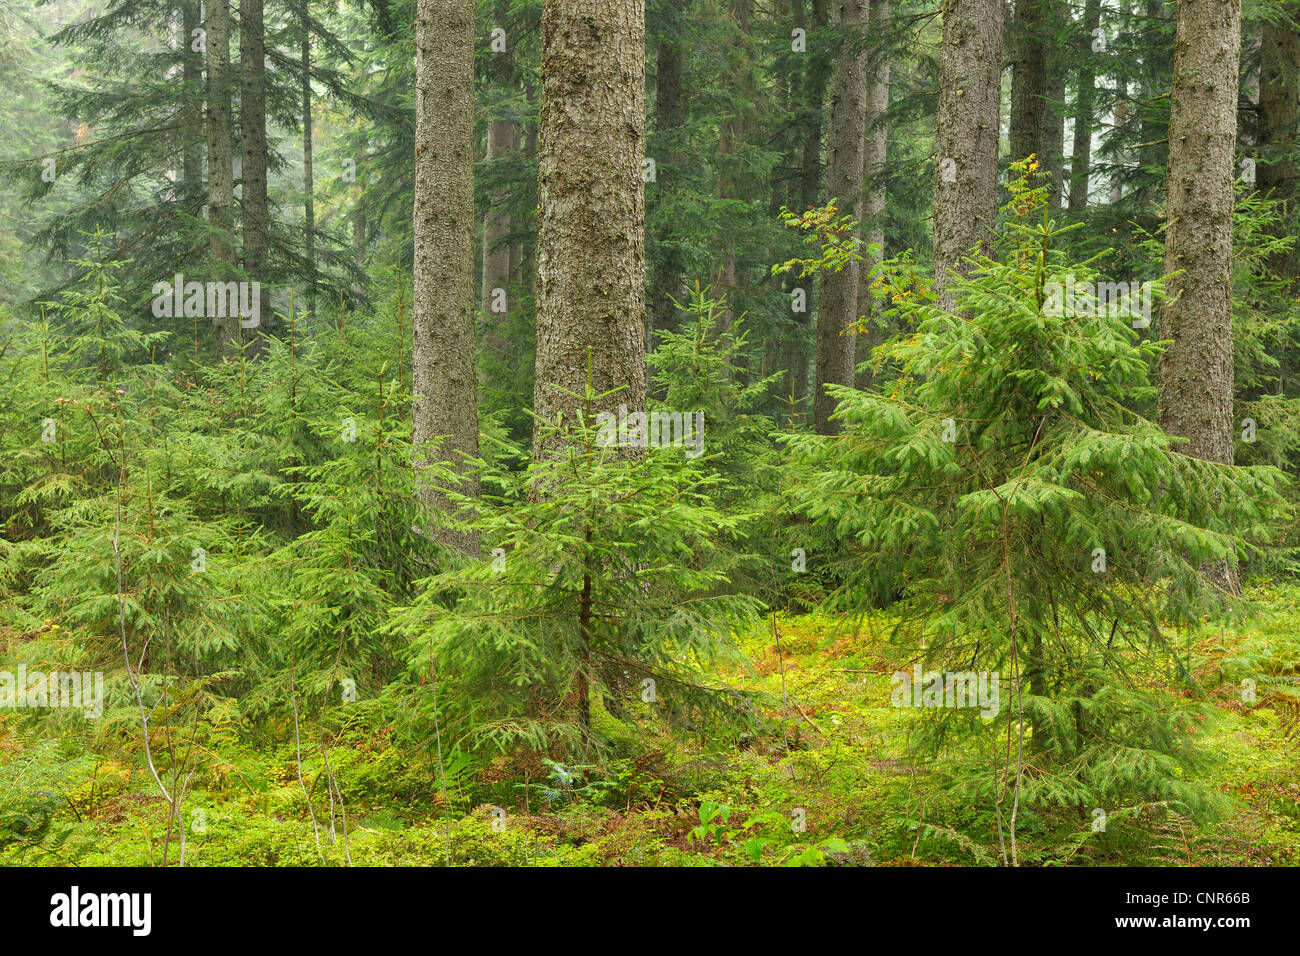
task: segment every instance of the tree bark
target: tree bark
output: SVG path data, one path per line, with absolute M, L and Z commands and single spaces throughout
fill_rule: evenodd
M 268 150 L 266 121 L 265 42 L 263 15 L 263 0 L 241 0 L 240 35 L 240 67 L 242 78 L 240 122 L 243 148 L 242 173 L 243 268 L 250 280 L 262 282 L 260 332 L 271 332 L 274 324 L 268 307 L 269 297 L 265 272 L 269 249 L 269 213 L 267 189 Z
M 1234 381 L 1231 279 L 1239 52 L 1241 13 L 1240 0 L 1178 0 L 1169 138 L 1168 213 L 1164 273 L 1183 271 L 1166 286 L 1171 298 L 1162 309 L 1160 337 L 1172 340 L 1159 365 L 1159 422 L 1166 433 L 1189 439 L 1179 450 L 1200 459 L 1231 464 L 1234 459 L 1233 397 Z M 1209 574 L 1218 584 L 1236 590 L 1235 574 L 1225 566 Z
M 1128 99 L 1128 82 L 1125 74 L 1121 71 L 1115 78 L 1114 106 L 1112 113 L 1112 140 L 1114 144 L 1107 152 L 1112 168 L 1110 175 L 1108 197 L 1110 206 L 1118 204 L 1123 199 L 1123 185 L 1121 174 L 1125 159 L 1125 150 L 1120 141 L 1119 130 L 1126 125 L 1132 109 Z M 1130 0 L 1117 0 L 1116 11 L 1122 21 L 1127 21 L 1130 13 Z
M 722 200 L 734 199 L 746 195 L 748 185 L 744 180 L 739 156 L 745 144 L 746 121 L 745 110 L 754 97 L 755 85 L 749 36 L 752 1 L 748 0 L 728 0 L 728 14 L 731 20 L 732 39 L 729 45 L 727 74 L 723 79 L 724 88 L 728 90 L 734 110 L 722 120 L 719 130 L 717 197 Z M 722 251 L 713 286 L 714 297 L 724 299 L 718 321 L 720 331 L 727 331 L 733 326 L 736 310 L 738 263 L 730 236 L 730 229 L 719 237 Z
M 232 84 L 230 54 L 231 27 L 228 0 L 207 0 L 205 41 L 208 77 L 207 116 L 209 182 L 208 186 L 209 224 L 213 231 L 208 245 L 216 281 L 231 280 L 236 256 L 230 238 L 233 222 L 233 149 Z M 240 322 L 238 316 L 215 318 L 218 356 L 232 356 L 238 351 L 240 340 Z
M 200 12 L 198 0 L 190 0 L 182 5 L 182 29 L 183 83 L 186 99 L 185 111 L 186 115 L 185 145 L 183 154 L 182 169 L 186 202 L 203 195 L 203 145 L 205 136 L 202 97 L 203 55 L 193 49 L 194 31 L 200 27 Z
M 304 237 L 305 257 L 308 276 L 307 308 L 314 312 L 316 293 L 316 268 L 314 243 L 315 221 L 313 155 L 313 127 L 311 75 L 311 37 L 309 0 L 302 0 L 300 8 L 301 42 L 300 50 L 303 67 L 301 97 L 302 105 L 301 110 L 303 130 L 304 180 Z
M 507 330 L 509 312 L 515 307 L 514 291 L 510 286 L 518 254 L 518 243 L 509 241 L 515 225 L 507 210 L 507 191 L 498 187 L 488 197 L 488 206 L 483 223 L 482 263 L 480 304 L 483 326 L 482 345 L 479 372 L 481 384 L 487 385 L 492 377 L 511 382 L 516 380 L 515 370 L 510 367 L 511 343 Z M 515 123 L 492 114 L 487 123 L 485 160 L 487 167 L 509 159 L 519 148 L 518 128 Z M 492 85 L 499 91 L 510 90 L 515 84 L 512 43 L 503 51 L 493 50 L 489 55 L 487 72 Z M 495 25 L 505 27 L 509 13 L 509 0 L 495 0 L 493 16 Z
M 889 104 L 890 61 L 888 48 L 882 44 L 878 46 L 868 65 L 866 136 L 864 160 L 864 177 L 866 188 L 863 201 L 861 237 L 864 245 L 864 259 L 859 268 L 858 299 L 857 311 L 868 320 L 865 334 L 860 335 L 855 346 L 855 360 L 861 362 L 869 358 L 871 349 L 881 341 L 882 331 L 874 324 L 881 307 L 870 292 L 877 268 L 884 257 L 886 189 L 886 173 L 888 130 L 883 120 Z M 891 0 L 871 0 L 869 18 L 873 33 L 882 35 L 891 16 Z M 857 386 L 867 388 L 874 379 L 869 369 L 857 374 Z M 874 253 L 870 251 L 873 245 L 881 250 Z
M 1162 22 L 1166 20 L 1164 0 L 1146 0 L 1145 10 L 1148 23 L 1147 64 L 1148 85 L 1144 92 L 1147 100 L 1152 101 L 1166 92 L 1162 84 L 1169 68 L 1167 46 L 1160 41 Z M 1154 103 L 1143 104 L 1140 130 L 1139 165 L 1146 169 L 1166 169 L 1169 161 L 1167 141 L 1172 131 L 1162 128 Z M 1141 216 L 1151 225 L 1155 223 L 1155 212 L 1159 197 L 1159 181 L 1147 176 L 1139 186 L 1135 199 Z
M 417 471 L 432 458 L 449 462 L 462 476 L 459 492 L 476 498 L 478 478 L 467 470 L 465 458 L 479 454 L 474 326 L 475 300 L 474 269 L 473 122 L 474 0 L 418 0 L 416 26 L 416 127 L 415 150 L 413 342 L 413 436 Z M 478 535 L 437 526 L 430 531 L 435 538 L 470 555 L 478 555 Z M 420 481 L 418 494 L 428 508 L 444 514 L 456 512 L 456 505 L 429 482 Z
M 804 211 L 816 206 L 820 192 L 822 170 L 823 108 L 832 62 L 820 47 L 811 45 L 805 54 L 808 64 L 801 83 L 792 79 L 792 96 L 800 113 L 803 140 L 796 205 L 797 211 Z M 792 325 L 787 342 L 787 364 L 789 371 L 787 395 L 792 402 L 792 413 L 805 422 L 811 421 L 811 409 L 807 408 L 810 372 L 809 326 L 811 311 L 791 312 Z M 809 35 L 829 25 L 830 15 L 826 0 L 813 0 L 807 9 L 803 0 L 791 0 L 792 25 L 806 29 Z M 787 276 L 783 287 L 788 297 L 797 287 L 805 290 L 805 310 L 814 308 L 813 290 L 793 276 Z M 793 412 L 794 408 L 802 408 L 803 412 Z
M 1016 0 L 1012 29 L 1013 58 L 1009 133 L 1010 157 L 1013 161 L 1023 160 L 1033 153 L 1042 164 L 1044 158 L 1043 134 L 1046 127 L 1046 112 L 1048 73 L 1046 34 L 1049 21 L 1047 0 Z
M 1062 0 L 1048 0 L 1045 7 L 1045 21 L 1043 25 L 1043 40 L 1046 46 L 1045 61 L 1046 77 L 1042 115 L 1041 156 L 1042 183 L 1049 189 L 1049 209 L 1058 210 L 1062 207 L 1064 168 L 1064 145 L 1066 62 L 1065 52 L 1051 39 L 1064 24 L 1072 22 Z
M 1081 64 L 1077 74 L 1077 90 L 1075 107 L 1072 152 L 1070 167 L 1071 183 L 1069 194 L 1069 212 L 1081 215 L 1087 208 L 1089 193 L 1092 136 L 1095 117 L 1095 55 L 1092 51 L 1094 32 L 1100 25 L 1100 0 L 1086 0 L 1083 18 Z
M 645 147 L 644 0 L 544 0 L 542 14 L 542 87 L 539 140 L 539 205 L 537 333 L 534 412 L 544 423 L 574 423 L 582 403 L 564 390 L 582 395 L 589 377 L 597 394 L 621 389 L 602 400 L 594 411 L 645 410 L 645 214 L 642 169 Z M 545 434 L 540 426 L 534 430 L 534 455 L 557 452 L 565 444 L 559 436 Z
M 941 306 L 950 310 L 954 305 L 950 274 L 966 275 L 970 271 L 962 259 L 987 240 L 996 217 L 997 195 L 997 157 L 1000 123 L 1000 91 L 1003 8 L 1001 0 L 944 0 L 944 12 L 936 138 L 936 169 L 933 207 L 935 288 Z
M 868 0 L 836 0 L 834 10 L 835 24 L 843 29 L 843 47 L 835 61 L 829 89 L 826 188 L 828 198 L 838 201 L 840 211 L 861 219 L 863 183 L 864 139 L 866 116 L 866 53 L 863 44 L 869 13 Z M 830 384 L 854 385 L 855 349 L 853 326 L 857 319 L 858 261 L 852 261 L 838 272 L 823 272 L 820 278 L 818 299 L 814 407 L 814 427 L 817 434 L 830 435 L 839 430 L 831 418 L 836 403 L 824 387 Z
M 801 182 L 800 186 L 801 212 L 816 205 L 822 173 L 823 107 L 826 88 L 831 70 L 831 62 L 821 51 L 810 48 L 805 55 L 810 58 L 802 99 L 802 108 L 805 116 Z M 811 0 L 811 24 L 802 20 L 804 14 L 802 0 L 798 0 L 799 26 L 807 27 L 809 35 L 829 25 L 830 16 L 826 0 Z
M 491 357 L 493 367 L 500 371 L 499 361 L 507 355 L 509 344 L 506 332 L 507 313 L 512 304 L 509 293 L 512 246 L 507 240 L 512 230 L 511 220 L 505 210 L 506 196 L 504 190 L 498 189 L 491 194 L 483 225 L 481 308 L 483 317 L 485 358 Z M 516 136 L 513 122 L 492 119 L 488 123 L 485 160 L 488 165 L 506 159 L 515 148 Z M 494 311 L 494 306 L 499 305 L 497 289 L 507 292 L 504 299 L 506 312 Z M 485 364 L 483 374 L 489 374 Z
M 366 243 L 366 218 L 364 192 L 357 184 L 352 190 L 354 198 L 351 217 L 352 231 L 352 239 L 351 243 L 354 261 L 360 266 L 364 264 Z
M 673 4 L 667 4 L 665 32 L 658 40 L 656 58 L 655 119 L 657 174 L 656 191 L 661 204 L 680 189 L 677 179 L 682 173 L 681 153 L 676 149 L 676 139 L 685 120 L 685 101 L 683 89 L 683 53 L 678 32 L 682 25 Z M 658 216 L 652 239 L 656 253 L 651 271 L 651 332 L 675 329 L 677 322 L 677 308 L 672 299 L 680 297 L 684 276 L 681 254 L 674 240 L 674 224 L 668 215 Z

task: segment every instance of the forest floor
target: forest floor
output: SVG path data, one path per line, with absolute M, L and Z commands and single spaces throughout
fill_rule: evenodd
M 885 648 L 891 620 L 886 614 L 861 622 L 856 633 L 836 618 L 814 615 L 778 616 L 742 642 L 745 659 L 717 670 L 719 680 L 764 693 L 771 722 L 762 734 L 723 737 L 639 734 L 599 713 L 605 731 L 624 734 L 627 756 L 594 768 L 509 765 L 504 758 L 477 767 L 453 756 L 447 763 L 449 801 L 444 801 L 436 761 L 401 750 L 375 710 L 359 705 L 330 743 L 329 760 L 344 802 L 333 813 L 319 748 L 307 747 L 300 785 L 293 728 L 288 721 L 262 726 L 252 735 L 234 719 L 204 738 L 205 760 L 185 799 L 186 865 L 439 865 L 449 857 L 457 865 L 991 865 L 1002 858 L 991 808 L 960 800 L 932 767 L 909 760 L 907 740 L 917 712 L 891 706 L 891 675 L 900 665 Z M 1018 853 L 1028 865 L 1300 865 L 1300 726 L 1288 712 L 1261 700 L 1243 703 L 1236 676 L 1244 662 L 1275 674 L 1300 674 L 1300 592 L 1264 584 L 1251 590 L 1260 612 L 1231 630 L 1209 626 L 1180 642 L 1188 665 L 1206 690 L 1214 710 L 1200 730 L 1214 759 L 1208 782 L 1231 800 L 1231 810 L 1216 823 L 1199 826 L 1156 805 L 1113 810 L 1102 832 L 1082 809 L 1018 813 Z M 7 713 L 0 717 L 0 792 L 48 798 L 34 839 L 0 842 L 0 864 L 146 865 L 160 861 L 168 807 L 127 750 L 139 741 L 100 739 L 93 754 L 80 741 L 34 736 Z M 319 841 L 303 795 L 303 785 L 312 790 Z M 783 680 L 788 717 L 780 721 Z M 174 833 L 170 861 L 180 852 Z M 445 819 L 454 821 L 449 846 Z

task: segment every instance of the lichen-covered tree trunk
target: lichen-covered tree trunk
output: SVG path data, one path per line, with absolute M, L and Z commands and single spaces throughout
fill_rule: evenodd
M 539 155 L 539 224 L 537 278 L 537 346 L 534 397 L 534 413 L 547 423 L 575 421 L 581 402 L 565 391 L 583 394 L 590 364 L 591 383 L 598 393 L 622 389 L 601 402 L 598 410 L 613 411 L 622 403 L 632 410 L 644 410 L 646 395 L 645 342 L 645 215 L 642 170 L 645 149 L 644 0 L 543 0 Z M 535 428 L 534 451 L 537 456 L 555 451 L 561 443 Z
M 478 431 L 474 336 L 475 290 L 474 275 L 473 118 L 474 0 L 418 0 L 416 28 L 416 128 L 415 151 L 413 338 L 413 438 L 417 468 L 434 458 L 463 471 L 466 456 L 478 456 Z M 478 553 L 477 536 L 434 526 L 432 536 L 469 554 Z M 419 495 L 428 508 L 447 514 L 456 506 L 430 482 L 420 481 Z M 476 497 L 479 485 L 474 475 L 465 473 L 460 492 Z
M 838 201 L 840 210 L 857 218 L 861 217 L 866 113 L 866 52 L 863 45 L 869 14 L 868 0 L 835 0 L 834 23 L 844 29 L 844 47 L 836 58 L 830 81 L 826 154 L 826 195 Z M 837 272 L 823 272 L 819 284 L 815 364 L 814 429 L 819 434 L 833 434 L 838 430 L 830 419 L 836 403 L 824 388 L 830 384 L 853 385 L 855 368 L 854 333 L 850 330 L 857 318 L 858 262 L 853 261 Z
M 942 306 L 952 309 L 951 273 L 967 274 L 962 259 L 988 238 L 996 217 L 997 191 L 997 155 L 1000 125 L 1000 91 L 1003 9 L 1001 0 L 944 0 L 936 140 L 936 166 L 933 210 L 935 286 Z
M 1188 439 L 1180 450 L 1199 459 L 1232 464 L 1234 458 L 1232 409 L 1234 384 L 1231 273 L 1241 0 L 1182 0 L 1178 3 L 1169 135 L 1168 205 L 1164 273 L 1182 272 L 1167 284 L 1170 299 L 1161 310 L 1161 338 L 1172 340 L 1159 365 L 1159 422 L 1166 433 Z M 1210 575 L 1221 585 L 1236 586 L 1232 575 L 1223 569 Z
M 267 188 L 268 147 L 267 136 L 265 58 L 265 37 L 263 17 L 263 0 L 242 0 L 240 8 L 240 67 L 242 79 L 240 102 L 240 126 L 243 149 L 241 202 L 243 233 L 243 269 L 254 280 L 262 283 L 260 319 L 262 331 L 272 331 L 273 323 L 268 305 L 269 299 L 268 276 L 265 271 L 269 250 L 269 212 Z
M 214 278 L 229 281 L 236 255 L 228 236 L 233 225 L 233 151 L 232 84 L 230 54 L 231 26 L 228 0 L 207 0 L 205 41 L 208 81 L 206 117 L 208 140 L 208 191 L 209 223 L 213 230 L 209 243 L 209 255 L 213 264 Z M 240 340 L 240 324 L 237 316 L 215 319 L 218 355 L 223 357 L 236 353 Z
M 882 45 L 878 47 L 868 66 L 867 107 L 864 170 L 865 189 L 861 213 L 864 262 L 859 267 L 858 299 L 857 310 L 861 315 L 874 320 L 881 309 L 870 292 L 875 270 L 883 257 L 888 129 L 883 120 L 889 104 L 890 62 L 888 48 Z M 869 18 L 873 34 L 883 34 L 891 14 L 891 0 L 871 0 Z M 871 349 L 881 341 L 882 331 L 871 321 L 855 346 L 855 360 L 860 363 L 868 358 Z M 857 386 L 866 388 L 873 379 L 869 369 L 858 375 Z M 880 252 L 871 252 L 874 246 Z

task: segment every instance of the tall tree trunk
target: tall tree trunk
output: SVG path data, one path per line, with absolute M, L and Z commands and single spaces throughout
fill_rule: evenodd
M 800 212 L 816 206 L 820 192 L 822 169 L 821 155 L 825 93 L 831 70 L 831 61 L 820 45 L 811 45 L 804 55 L 808 58 L 808 65 L 802 76 L 803 82 L 792 81 L 792 96 L 800 113 L 803 142 L 796 205 Z M 785 291 L 789 297 L 797 287 L 804 291 L 804 312 L 790 312 L 793 323 L 787 342 L 787 364 L 789 375 L 786 393 L 793 403 L 792 408 L 805 408 L 804 421 L 811 421 L 805 405 L 809 394 L 810 351 L 808 346 L 810 311 L 813 307 L 813 289 L 797 284 L 802 281 L 791 275 L 785 278 Z M 827 0 L 811 0 L 810 7 L 805 7 L 805 0 L 792 0 L 793 27 L 804 28 L 810 36 L 830 24 L 830 14 Z
M 801 100 L 804 113 L 804 143 L 800 189 L 801 211 L 811 208 L 816 204 L 822 173 L 822 154 L 824 98 L 831 70 L 831 61 L 821 50 L 810 49 L 806 54 L 810 59 Z M 827 27 L 831 21 L 827 0 L 811 0 L 811 24 L 802 19 L 804 15 L 802 0 L 797 0 L 799 19 L 796 24 L 807 29 L 809 34 Z
M 507 312 L 511 306 L 509 291 L 512 245 L 507 240 L 513 228 L 505 209 L 506 193 L 498 188 L 489 198 L 489 207 L 485 215 L 483 232 L 481 304 L 484 332 L 482 377 L 485 384 L 488 376 L 502 372 L 500 362 L 508 355 Z M 513 123 L 495 119 L 488 122 L 485 162 L 490 165 L 507 158 L 514 149 L 516 137 Z
M 251 281 L 262 281 L 260 329 L 263 333 L 273 331 L 265 269 L 269 250 L 269 211 L 267 193 L 267 152 L 265 69 L 265 39 L 263 17 L 263 0 L 241 0 L 240 44 L 242 84 L 240 121 L 243 149 L 242 176 L 243 266 Z
M 866 52 L 863 45 L 869 12 L 868 0 L 835 0 L 835 24 L 843 29 L 843 47 L 836 59 L 829 90 L 826 189 L 828 197 L 837 200 L 842 211 L 860 219 L 863 184 L 864 138 L 866 115 Z M 853 326 L 857 318 L 858 262 L 852 261 L 838 272 L 824 272 L 820 278 L 818 299 L 814 407 L 814 426 L 817 434 L 830 435 L 839 430 L 830 418 L 836 403 L 825 387 L 831 384 L 854 385 L 855 355 Z
M 233 153 L 232 84 L 230 54 L 231 27 L 228 0 L 207 0 L 205 40 L 208 78 L 207 119 L 209 170 L 209 224 L 213 230 L 208 246 L 216 280 L 225 281 L 231 280 L 236 254 L 229 237 L 233 226 Z M 240 343 L 240 322 L 238 316 L 215 318 L 218 355 L 223 357 L 236 354 Z
M 1127 123 L 1130 113 L 1130 104 L 1128 100 L 1128 84 L 1126 75 L 1121 71 L 1115 78 L 1115 104 L 1113 110 L 1113 141 L 1116 145 L 1108 151 L 1108 156 L 1113 166 L 1109 186 L 1109 204 L 1113 206 L 1119 203 L 1123 197 L 1123 185 L 1121 173 L 1125 157 L 1125 148 L 1122 144 L 1119 132 Z M 1130 0 L 1117 0 L 1117 13 L 1122 23 L 1127 21 L 1129 14 Z
M 352 246 L 353 258 L 357 265 L 364 265 L 366 238 L 366 219 L 364 193 L 360 186 L 356 185 L 353 189 L 354 201 L 351 218 L 352 232 Z
M 483 223 L 482 263 L 480 305 L 483 333 L 479 370 L 480 382 L 485 385 L 492 381 L 515 382 L 515 375 L 509 366 L 511 339 L 507 327 L 509 311 L 514 307 L 513 292 L 510 288 L 512 276 L 512 257 L 517 255 L 517 244 L 508 240 L 515 227 L 506 209 L 507 192 L 499 187 L 488 196 L 488 206 Z M 487 122 L 485 161 L 488 166 L 507 160 L 518 149 L 518 131 L 515 123 L 493 115 Z M 513 47 L 510 43 L 505 50 L 492 50 L 488 60 L 488 75 L 493 86 L 501 92 L 514 86 Z M 495 0 L 493 17 L 495 25 L 505 27 L 509 12 L 509 0 Z
M 544 0 L 542 14 L 542 91 L 540 111 L 537 348 L 534 394 L 534 413 L 545 423 L 574 423 L 581 409 L 579 400 L 563 390 L 582 395 L 589 376 L 597 394 L 623 388 L 602 401 L 598 410 L 614 411 L 620 403 L 633 410 L 645 411 L 646 390 L 644 318 L 645 278 L 645 215 L 642 170 L 645 149 L 644 0 Z M 563 446 L 558 437 L 544 436 L 539 425 L 534 432 L 534 455 L 549 454 Z
M 877 268 L 884 256 L 883 247 L 885 239 L 884 220 L 886 201 L 886 173 L 888 130 L 883 118 L 889 106 L 890 51 L 883 42 L 878 44 L 869 62 L 864 177 L 866 184 L 862 210 L 862 237 L 865 261 L 859 266 L 858 300 L 857 311 L 868 320 L 866 333 L 860 336 L 855 348 L 855 358 L 859 363 L 869 358 L 870 350 L 881 341 L 882 332 L 874 322 L 879 318 L 880 306 L 870 292 Z M 873 34 L 882 37 L 892 13 L 890 0 L 871 0 L 869 18 Z M 857 383 L 860 388 L 869 387 L 873 377 L 869 369 L 858 374 Z M 878 247 L 880 252 L 871 252 L 872 247 Z
M 1101 7 L 1100 0 L 1086 0 L 1083 18 L 1082 42 L 1080 46 L 1081 62 L 1077 75 L 1077 90 L 1075 106 L 1072 152 L 1070 167 L 1071 183 L 1069 194 L 1069 209 L 1071 213 L 1080 214 L 1086 211 L 1089 197 L 1091 150 L 1095 112 L 1096 54 L 1091 50 L 1095 31 L 1099 28 Z
M 1059 29 L 1074 27 L 1063 0 L 1047 0 L 1045 7 L 1046 20 L 1043 26 L 1046 45 L 1045 60 L 1046 77 L 1042 116 L 1043 124 L 1040 159 L 1044 185 L 1049 189 L 1049 208 L 1059 210 L 1062 205 L 1064 166 L 1064 145 L 1066 66 L 1067 59 L 1064 50 L 1055 43 L 1053 38 Z
M 530 241 L 521 243 L 518 248 L 518 262 L 516 272 L 520 282 L 526 289 L 532 306 L 533 320 L 529 329 L 533 334 L 532 340 L 526 343 L 526 348 L 520 352 L 521 360 L 527 359 L 526 367 L 520 367 L 527 376 L 535 370 L 535 345 L 537 290 L 537 244 L 535 231 Z M 538 113 L 538 90 L 531 79 L 524 79 L 524 92 L 530 118 L 521 131 L 520 140 L 525 161 L 530 167 L 537 164 L 538 156 L 539 128 L 536 118 Z M 535 230 L 536 219 L 530 219 L 527 224 Z M 532 383 L 525 377 L 525 382 L 529 382 L 529 391 Z
M 1242 107 L 1258 106 L 1261 90 L 1261 66 L 1264 31 L 1258 19 L 1253 22 L 1246 21 L 1243 13 L 1243 34 L 1240 54 L 1239 97 L 1239 113 Z M 1239 130 L 1238 135 L 1240 146 L 1249 148 L 1258 146 L 1258 123 L 1243 122 L 1239 120 Z M 1255 156 L 1255 152 L 1246 155 Z
M 944 11 L 936 137 L 936 169 L 933 210 L 935 287 L 942 307 L 952 309 L 954 304 L 950 273 L 968 274 L 963 258 L 988 239 L 997 214 L 997 157 L 1000 123 L 1000 92 L 1003 9 L 1001 0 L 944 0 Z
M 682 158 L 675 142 L 685 120 L 685 101 L 683 87 L 683 54 L 679 32 L 683 26 L 674 4 L 664 4 L 665 23 L 657 44 L 655 102 L 656 195 L 660 204 L 670 207 L 669 198 L 679 191 L 678 177 L 682 174 Z M 674 223 L 669 215 L 659 215 L 651 239 L 655 252 L 651 273 L 650 332 L 670 330 L 677 325 L 677 308 L 672 299 L 680 297 L 684 274 L 681 254 L 674 239 Z
M 1168 434 L 1187 438 L 1182 451 L 1200 459 L 1231 464 L 1234 459 L 1233 397 L 1234 385 L 1231 273 L 1241 0 L 1178 0 L 1169 139 L 1168 199 L 1164 273 L 1182 272 L 1168 283 L 1169 300 L 1162 309 L 1160 336 L 1172 342 L 1159 364 L 1159 422 Z M 1222 587 L 1237 589 L 1235 574 L 1227 565 L 1211 570 L 1209 577 Z
M 431 458 L 450 462 L 458 471 L 465 468 L 464 458 L 478 455 L 478 426 L 475 364 L 474 209 L 473 180 L 474 144 L 473 112 L 474 0 L 418 0 L 416 28 L 416 126 L 415 149 L 413 344 L 413 437 L 417 469 Z M 431 531 L 436 539 L 474 556 L 478 553 L 478 536 L 439 526 Z M 455 504 L 428 482 L 419 482 L 419 497 L 430 509 L 447 515 L 457 510 Z M 479 492 L 477 476 L 465 473 L 458 491 L 475 498 Z
M 513 283 L 521 281 L 521 268 L 523 260 L 523 243 L 521 239 L 516 238 L 508 243 L 508 250 L 507 277 L 509 282 Z M 510 127 L 511 135 L 510 152 L 518 154 L 524 149 L 524 139 L 523 132 L 518 124 L 512 123 Z M 519 220 L 512 216 L 507 219 L 512 231 L 519 229 L 521 224 Z
M 1292 22 L 1266 23 L 1264 27 L 1259 100 L 1259 135 L 1261 154 L 1257 172 L 1257 188 L 1283 203 L 1284 218 L 1279 231 L 1283 234 L 1294 228 L 1297 185 L 1297 166 L 1295 160 L 1287 157 L 1295 149 L 1298 121 L 1300 117 L 1300 86 L 1296 72 L 1300 65 L 1300 31 L 1295 24 L 1300 18 L 1300 4 L 1292 0 L 1282 8 Z M 1294 249 L 1272 256 L 1268 264 L 1275 275 L 1294 281 L 1300 274 L 1300 253 Z
M 1047 34 L 1049 21 L 1048 0 L 1016 0 L 1011 32 L 1013 56 L 1009 134 L 1010 158 L 1014 161 L 1023 160 L 1033 153 L 1041 163 L 1045 160 L 1043 136 L 1046 125 L 1046 107 L 1048 87 Z
M 719 165 L 716 185 L 718 198 L 724 200 L 739 198 L 745 194 L 747 185 L 741 172 L 739 157 L 745 142 L 745 112 L 754 96 L 755 85 L 749 36 L 752 0 L 728 0 L 728 11 L 732 24 L 732 41 L 729 46 L 727 75 L 723 81 L 734 109 L 731 115 L 725 117 L 719 129 Z M 735 230 L 727 229 L 721 237 L 722 253 L 714 281 L 714 297 L 724 297 L 724 304 L 719 314 L 719 328 L 723 331 L 730 330 L 735 318 L 737 283 L 737 258 L 732 247 L 731 235 Z
M 1167 45 L 1161 41 L 1162 29 L 1167 21 L 1164 0 L 1146 0 L 1145 10 L 1148 23 L 1147 38 L 1147 87 L 1144 92 L 1148 102 L 1143 106 L 1140 130 L 1139 165 L 1146 169 L 1166 168 L 1169 161 L 1167 143 L 1170 131 L 1161 126 L 1160 118 L 1154 101 L 1167 92 L 1163 85 L 1169 65 Z M 1159 182 L 1149 177 L 1139 187 L 1136 198 L 1139 213 L 1151 223 L 1155 221 L 1155 208 L 1159 198 Z
M 313 155 L 313 121 L 311 75 L 311 36 L 309 0 L 302 0 L 300 8 L 301 42 L 300 50 L 303 67 L 301 95 L 301 111 L 303 131 L 304 179 L 304 197 L 305 257 L 308 274 L 307 308 L 314 313 L 316 295 L 315 222 Z
M 194 31 L 200 27 L 200 10 L 198 0 L 188 0 L 181 7 L 183 38 L 183 83 L 186 99 L 185 112 L 186 118 L 185 145 L 183 153 L 182 169 L 186 201 L 203 195 L 203 145 L 205 136 L 203 110 L 202 72 L 203 68 L 203 55 L 194 49 Z

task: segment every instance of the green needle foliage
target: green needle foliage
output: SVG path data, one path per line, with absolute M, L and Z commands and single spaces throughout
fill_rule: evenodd
M 598 443 L 599 427 L 591 411 L 599 397 L 587 389 L 585 416 L 575 423 L 552 426 L 565 440 L 566 454 L 534 462 L 519 472 L 484 467 L 484 493 L 474 525 L 482 533 L 483 557 L 428 579 L 422 597 L 397 616 L 397 626 L 410 637 L 414 672 L 436 675 L 443 718 L 453 740 L 505 750 L 520 746 L 558 753 L 589 750 L 606 742 L 596 719 L 598 706 L 617 719 L 656 715 L 676 721 L 738 715 L 745 699 L 704 676 L 701 666 L 729 654 L 732 634 L 755 621 L 759 604 L 749 596 L 729 594 L 718 541 L 735 533 L 739 520 L 718 510 L 710 500 L 722 479 L 703 466 L 708 456 L 690 461 L 681 448 L 650 448 L 638 455 Z M 434 703 L 431 693 L 419 701 L 420 712 L 432 718 Z
M 1006 218 L 990 256 L 976 256 L 971 277 L 961 282 L 956 313 L 946 313 L 925 296 L 897 296 L 893 310 L 905 331 L 878 349 L 877 362 L 896 362 L 901 375 L 878 390 L 837 389 L 842 436 L 788 436 L 797 456 L 813 467 L 800 499 L 809 517 L 853 542 L 857 561 L 832 602 L 857 611 L 882 592 L 901 594 L 898 640 L 925 670 L 990 672 L 1001 676 L 1001 708 L 987 720 L 974 709 L 949 706 L 927 710 L 918 742 L 925 753 L 948 756 L 941 767 L 961 793 L 1007 813 L 1013 805 L 1117 808 L 1136 801 L 1171 801 L 1185 811 L 1208 812 L 1215 801 L 1186 777 L 1203 755 L 1192 745 L 1199 709 L 1148 686 L 1158 676 L 1195 691 L 1165 626 L 1192 625 L 1219 602 L 1198 570 L 1209 561 L 1239 560 L 1269 544 L 1271 524 L 1284 515 L 1283 474 L 1268 466 L 1235 467 L 1196 460 L 1135 410 L 1151 399 L 1149 371 L 1160 344 L 1138 341 L 1129 317 L 1109 309 L 1055 310 L 1047 306 L 1051 284 L 1096 280 L 1089 263 L 1071 263 L 1058 246 L 1063 229 L 1046 216 L 1042 192 L 1028 188 L 1023 177 L 1013 182 Z

